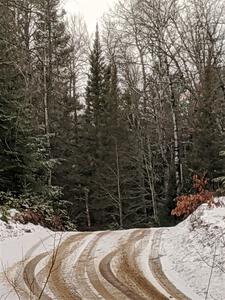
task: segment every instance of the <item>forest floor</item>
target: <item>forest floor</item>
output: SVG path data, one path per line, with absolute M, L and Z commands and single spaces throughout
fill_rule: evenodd
M 122 299 L 147 300 L 181 299 L 204 300 L 225 299 L 224 247 L 225 207 L 209 208 L 203 205 L 189 218 L 174 228 L 140 229 L 118 231 L 54 233 L 38 226 L 36 231 L 29 233 L 29 224 L 23 236 L 11 237 L 17 234 L 12 234 L 1 239 L 0 244 L 0 299 L 15 300 L 19 299 L 66 300 L 79 299 L 90 300 L 101 299 L 118 300 Z M 13 232 L 15 224 L 8 224 Z

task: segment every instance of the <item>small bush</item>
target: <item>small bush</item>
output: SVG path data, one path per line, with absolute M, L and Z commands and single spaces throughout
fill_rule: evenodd
M 9 213 L 8 215 L 8 210 L 3 207 L 1 207 L 1 217 L 0 218 L 3 222 L 8 223 Z
M 208 191 L 206 188 L 208 181 L 206 178 L 196 175 L 194 175 L 193 178 L 193 187 L 196 191 L 196 193 L 195 194 L 185 195 L 178 196 L 176 199 L 177 205 L 176 203 L 176 208 L 172 210 L 171 214 L 179 217 L 181 216 L 186 217 L 193 213 L 200 205 L 204 203 L 209 203 L 207 204 L 211 205 L 213 201 L 213 192 Z
M 0 193 L 0 202 L 2 206 L 6 211 L 9 209 L 14 208 L 21 212 L 15 215 L 14 220 L 24 224 L 29 223 L 38 224 L 49 228 L 52 230 L 75 230 L 75 224 L 71 222 L 68 213 L 68 202 L 64 201 L 60 199 L 61 195 L 60 191 L 53 187 L 51 191 L 47 193 L 44 192 L 39 194 L 28 193 L 18 196 L 14 195 L 11 193 Z
M 13 219 L 23 224 L 32 223 L 36 225 L 39 225 L 37 224 L 44 226 L 45 224 L 45 220 L 43 214 L 40 212 L 34 211 L 30 209 L 28 209 L 20 213 L 18 213 L 16 214 Z

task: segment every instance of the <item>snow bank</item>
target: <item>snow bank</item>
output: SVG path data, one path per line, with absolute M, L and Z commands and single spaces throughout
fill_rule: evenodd
M 35 225 L 30 223 L 26 224 L 22 224 L 13 220 L 14 216 L 19 212 L 16 210 L 12 209 L 7 212 L 7 216 L 8 222 L 4 222 L 4 221 L 0 219 L 0 300 L 1 299 L 14 300 L 19 298 L 12 287 L 12 284 L 9 284 L 6 276 L 5 275 L 5 271 L 10 272 L 11 275 L 15 273 L 16 280 L 20 280 L 20 274 L 22 274 L 21 267 L 21 260 L 24 261 L 31 256 L 48 251 L 50 252 L 54 247 L 55 243 L 59 240 L 61 234 L 54 233 L 50 230 L 39 225 Z M 0 212 L 0 218 L 3 217 Z
M 215 199 L 215 204 L 211 207 L 205 204 L 201 206 L 190 216 L 184 221 L 175 227 L 169 228 L 163 233 L 161 247 L 162 263 L 163 269 L 168 278 L 177 286 L 177 288 L 184 291 L 186 286 L 190 287 L 201 299 L 208 300 L 225 300 L 225 197 Z
M 22 236 L 27 233 L 30 233 L 42 230 L 42 227 L 38 225 L 34 225 L 30 223 L 24 225 L 22 224 L 10 221 L 7 223 L 4 222 L 0 220 L 0 241 L 11 238 L 16 237 Z
M 39 231 L 43 230 L 43 227 L 38 225 L 35 225 L 30 223 L 26 224 L 22 224 L 13 220 L 13 218 L 18 212 L 18 211 L 14 209 L 10 209 L 8 213 L 9 213 L 8 222 L 5 222 L 0 219 L 0 238 L 0 242 L 10 238 L 23 236 L 25 234 Z M 0 218 L 2 217 L 1 212 L 0 214 Z

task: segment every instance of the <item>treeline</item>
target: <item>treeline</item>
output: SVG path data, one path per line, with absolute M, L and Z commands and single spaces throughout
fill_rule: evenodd
M 80 108 L 79 99 L 80 95 L 78 89 L 83 84 L 85 59 L 88 48 L 88 36 L 85 24 L 81 18 L 71 18 L 69 27 L 59 0 L 39 0 L 35 1 L 27 0 L 0 0 L 0 180 L 1 204 L 12 206 L 25 209 L 30 208 L 43 212 L 43 217 L 51 224 L 54 215 L 63 219 L 60 221 L 70 226 L 68 210 L 69 205 L 64 196 L 64 189 L 70 183 L 67 174 L 70 170 L 74 160 L 73 148 L 76 143 L 77 129 L 77 112 Z M 59 219 L 56 223 L 60 223 Z
M 175 0 L 145 0 L 121 1 L 104 17 L 100 31 L 97 26 L 91 51 L 86 27 L 82 19 L 75 17 L 67 21 L 59 0 L 0 0 L 0 180 L 1 202 L 24 208 L 31 207 L 44 211 L 49 219 L 53 213 L 69 227 L 74 223 L 81 229 L 122 228 L 157 225 L 167 225 L 175 222 L 170 213 L 174 206 L 176 196 L 192 191 L 192 175 L 207 177 L 213 189 L 213 179 L 223 174 L 224 164 L 218 153 L 224 149 L 225 103 L 225 77 L 224 58 L 225 26 L 223 1 L 207 0 L 180 3 Z

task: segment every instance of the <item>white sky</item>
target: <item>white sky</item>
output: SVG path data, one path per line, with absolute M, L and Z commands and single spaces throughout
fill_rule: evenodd
M 66 0 L 65 3 L 65 7 L 68 13 L 71 14 L 79 14 L 83 15 L 88 28 L 90 34 L 91 34 L 95 31 L 96 23 L 101 17 L 106 10 L 112 5 L 115 0 Z

